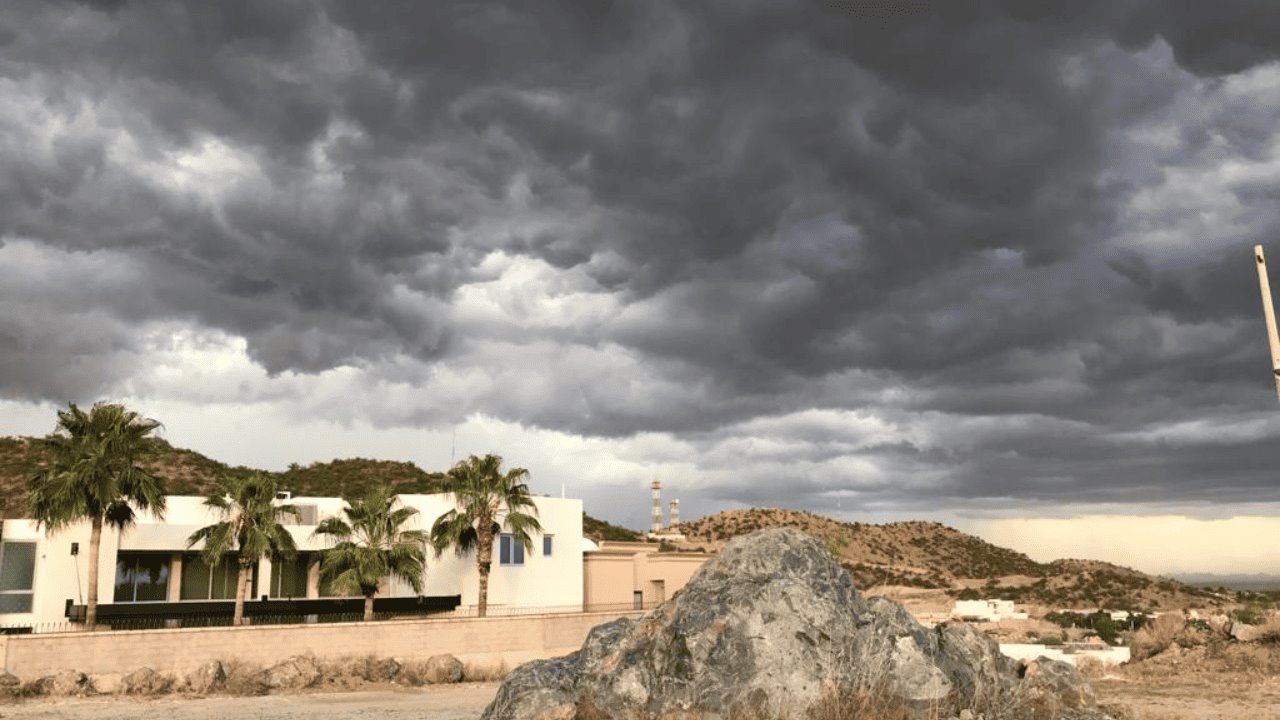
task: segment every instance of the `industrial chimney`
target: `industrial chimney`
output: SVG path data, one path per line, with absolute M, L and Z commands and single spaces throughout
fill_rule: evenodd
M 679 499 L 672 499 L 669 504 L 669 519 L 670 523 L 669 527 L 674 530 L 679 526 Z
M 660 481 L 656 479 L 651 483 L 652 495 L 652 506 L 651 533 L 660 533 L 663 528 L 661 506 Z

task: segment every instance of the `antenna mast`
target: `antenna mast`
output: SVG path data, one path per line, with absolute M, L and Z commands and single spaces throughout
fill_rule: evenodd
M 1263 249 L 1261 245 L 1257 245 L 1253 248 L 1258 272 L 1263 308 L 1273 369 L 1273 377 L 1275 382 L 1278 401 L 1280 399 L 1280 338 L 1277 334 L 1276 320 L 1274 311 Z

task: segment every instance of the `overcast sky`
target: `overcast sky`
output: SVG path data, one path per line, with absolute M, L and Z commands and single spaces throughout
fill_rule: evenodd
M 1280 412 L 1272 386 L 1251 245 L 1280 250 L 1280 9 L 1271 3 L 762 1 L 528 2 L 3 2 L 0 23 L 0 433 L 44 434 L 58 405 L 116 399 L 165 423 L 167 438 L 225 461 L 270 468 L 353 455 L 413 460 L 436 470 L 471 452 L 493 451 L 533 471 L 535 489 L 584 497 L 592 514 L 642 527 L 647 521 L 647 481 L 659 477 L 689 516 L 746 505 L 788 506 L 860 519 L 1169 513 L 1214 517 L 1270 512 L 1280 500 Z

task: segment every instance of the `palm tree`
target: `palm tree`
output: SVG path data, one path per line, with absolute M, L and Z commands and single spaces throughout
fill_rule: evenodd
M 119 404 L 96 403 L 87 414 L 71 402 L 67 409 L 58 411 L 57 429 L 39 442 L 49 451 L 50 461 L 30 478 L 28 485 L 30 510 L 38 525 L 54 531 L 88 519 L 91 527 L 88 562 L 86 629 L 95 630 L 97 616 L 100 544 L 104 523 L 122 529 L 133 523 L 136 507 L 162 520 L 165 507 L 164 481 L 134 464 L 149 448 L 151 435 L 161 424 L 156 420 L 145 418 Z
M 397 507 L 401 500 L 387 487 L 375 487 L 359 498 L 347 500 L 343 512 L 346 518 L 330 517 L 322 520 L 315 531 L 316 535 L 327 535 L 336 541 L 335 545 L 324 552 L 321 561 L 321 578 L 340 592 L 358 593 L 365 598 L 363 620 L 373 620 L 373 601 L 382 579 L 394 575 L 405 579 L 417 593 L 421 593 L 425 569 L 425 553 L 426 533 L 420 530 L 404 530 L 402 526 L 419 512 L 413 507 Z
M 437 557 L 451 545 L 460 558 L 475 549 L 479 576 L 478 599 L 478 615 L 483 618 L 487 612 L 487 594 L 494 540 L 505 530 L 528 551 L 532 550 L 531 532 L 542 532 L 537 517 L 538 513 L 526 483 L 530 473 L 524 468 L 515 468 L 502 473 L 502 458 L 491 453 L 481 457 L 473 455 L 449 469 L 445 490 L 454 494 L 456 508 L 442 515 L 434 522 L 431 532 L 431 542 Z
M 296 546 L 292 536 L 279 520 L 286 516 L 300 517 L 300 512 L 291 504 L 275 504 L 278 487 L 275 477 L 260 473 L 240 477 L 224 476 L 221 480 L 221 492 L 210 494 L 203 504 L 220 515 L 221 521 L 198 530 L 188 537 L 188 548 L 202 541 L 201 560 L 212 569 L 234 551 L 238 554 L 238 572 L 232 625 L 237 626 L 243 624 L 244 606 L 254 567 L 263 556 L 272 555 L 288 560 L 296 556 Z

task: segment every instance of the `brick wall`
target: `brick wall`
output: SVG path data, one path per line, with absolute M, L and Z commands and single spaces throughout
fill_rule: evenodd
M 76 633 L 0 636 L 0 652 L 5 670 L 25 680 L 69 668 L 92 674 L 125 673 L 146 666 L 162 672 L 186 673 L 211 660 L 232 660 L 269 665 L 297 654 L 311 654 L 320 659 L 369 656 L 392 657 L 401 660 L 421 660 L 440 653 L 452 654 L 463 661 L 514 666 L 531 659 L 561 655 L 578 649 L 591 628 L 620 616 L 617 612 L 510 617 L 422 620 L 394 620 L 369 623 L 349 623 Z

